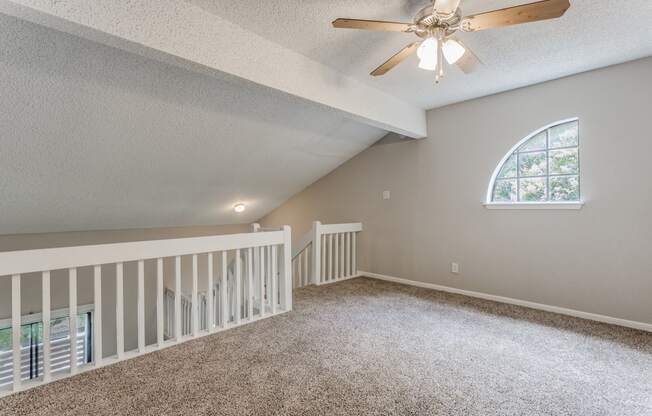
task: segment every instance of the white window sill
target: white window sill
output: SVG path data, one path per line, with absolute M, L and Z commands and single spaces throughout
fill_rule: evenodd
M 484 203 L 485 208 L 490 209 L 527 210 L 579 210 L 583 207 L 584 203 L 580 201 L 581 202 L 528 202 L 506 203 L 493 202 L 491 203 Z

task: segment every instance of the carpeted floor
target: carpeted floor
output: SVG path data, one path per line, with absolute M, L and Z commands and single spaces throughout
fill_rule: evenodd
M 301 415 L 628 415 L 652 415 L 652 334 L 521 308 L 363 278 L 295 291 L 295 311 L 140 357 L 0 400 L 0 415 L 10 415 Z

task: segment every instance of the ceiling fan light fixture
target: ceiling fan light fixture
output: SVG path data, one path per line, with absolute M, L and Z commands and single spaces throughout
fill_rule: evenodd
M 435 71 L 437 67 L 437 39 L 431 37 L 424 40 L 417 50 L 417 55 L 420 61 L 418 67 L 422 69 L 431 71 Z
M 451 65 L 455 64 L 466 52 L 466 49 L 458 42 L 453 39 L 449 39 L 444 42 L 442 49 L 443 49 L 443 53 L 448 63 Z
M 411 23 L 376 20 L 338 18 L 331 23 L 336 28 L 413 33 L 422 40 L 410 43 L 369 74 L 373 76 L 384 75 L 417 51 L 419 59 L 419 68 L 435 72 L 435 82 L 439 83 L 444 75 L 444 62 L 457 65 L 461 71 L 467 74 L 473 72 L 476 67 L 482 64 L 474 53 L 459 42 L 449 37 L 458 31 L 475 32 L 489 29 L 560 18 L 571 6 L 570 0 L 533 0 L 529 3 L 483 12 L 472 15 L 463 15 L 460 6 L 461 0 L 431 0 L 417 12 Z

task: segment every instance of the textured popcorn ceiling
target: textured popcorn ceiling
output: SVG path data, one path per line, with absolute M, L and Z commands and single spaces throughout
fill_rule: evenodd
M 350 120 L 327 108 L 230 77 L 204 76 L 2 15 L 0 17 L 0 234 L 78 230 L 240 223 L 253 221 L 383 136 L 386 132 Z M 231 205 L 242 201 L 249 205 L 245 214 L 235 215 Z
M 410 21 L 416 10 L 427 4 L 428 0 L 346 0 L 324 1 L 288 0 L 276 1 L 242 0 L 189 0 L 194 3 L 241 26 L 385 91 L 425 108 L 432 108 L 626 61 L 652 55 L 652 2 L 648 0 L 571 0 L 572 8 L 560 19 L 474 33 L 463 33 L 458 35 L 486 65 L 472 75 L 465 75 L 456 68 L 447 67 L 446 79 L 435 87 L 432 73 L 418 69 L 416 57 L 412 57 L 383 77 L 371 78 L 368 73 L 416 37 L 412 34 L 371 32 L 351 30 L 334 30 L 329 24 L 335 17 L 343 17 Z M 526 3 L 535 0 L 462 0 L 461 7 L 468 14 Z

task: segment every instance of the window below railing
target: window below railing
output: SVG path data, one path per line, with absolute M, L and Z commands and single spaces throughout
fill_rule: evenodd
M 36 316 L 28 315 L 22 317 L 20 346 L 21 344 L 21 377 L 22 381 L 38 379 L 43 376 L 44 371 L 43 348 L 43 324 L 40 320 L 40 313 Z M 70 370 L 71 350 L 69 316 L 66 309 L 52 311 L 55 318 L 50 320 L 50 347 L 51 373 L 55 375 Z M 81 307 L 85 312 L 78 313 L 77 318 L 76 339 L 77 365 L 80 366 L 92 362 L 92 304 Z M 12 329 L 10 321 L 0 321 L 0 389 L 12 385 L 13 381 Z
M 156 350 L 170 345 L 292 310 L 291 255 L 291 229 L 286 226 L 282 230 L 240 234 L 8 252 L 0 253 L 0 281 L 10 294 L 11 318 L 0 323 L 0 396 Z M 68 293 L 68 308 L 63 312 L 51 309 L 51 284 L 57 284 L 55 293 Z M 22 299 L 28 299 L 32 305 L 35 296 L 41 301 L 40 313 L 21 317 Z M 90 292 L 81 295 L 93 299 L 91 311 L 77 304 L 79 288 Z M 31 285 L 22 285 L 25 275 L 35 274 L 40 277 L 41 287 L 38 291 Z M 146 275 L 154 280 L 155 296 L 146 296 Z M 214 287 L 213 296 L 206 296 L 200 290 Z M 111 309 L 115 312 L 115 319 L 102 317 Z M 78 327 L 76 333 L 71 336 L 67 325 Z M 105 343 L 108 349 L 115 345 L 115 353 L 102 350 Z M 145 311 L 153 311 L 153 319 L 149 318 Z M 124 323 L 133 318 L 136 326 Z M 166 294 L 166 282 L 173 290 Z M 181 292 L 182 287 L 189 291 L 187 295 Z

